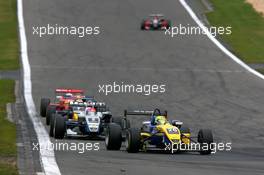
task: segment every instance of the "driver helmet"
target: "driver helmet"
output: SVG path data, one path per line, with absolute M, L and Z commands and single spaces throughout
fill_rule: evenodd
M 90 112 L 96 112 L 96 110 L 93 106 L 90 110 Z
M 91 115 L 95 115 L 96 111 L 97 110 L 93 107 L 91 107 L 87 109 L 87 114 Z
M 164 125 L 167 121 L 165 116 L 156 116 L 155 120 L 155 124 L 160 125 Z
M 77 99 L 81 99 L 82 100 L 81 97 L 82 99 L 82 96 L 78 94 L 75 96 Z
M 154 17 L 153 22 L 155 24 L 159 23 L 158 22 L 158 18 L 156 17 Z
M 76 102 L 81 103 L 83 102 L 82 99 L 78 99 L 77 97 Z

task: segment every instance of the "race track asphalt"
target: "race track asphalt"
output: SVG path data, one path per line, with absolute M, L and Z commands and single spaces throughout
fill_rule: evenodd
M 67 142 L 100 142 L 100 151 L 88 151 L 82 154 L 72 151 L 56 151 L 56 159 L 62 174 L 128 175 L 137 174 L 199 174 L 234 174 L 247 175 L 264 174 L 264 152 L 263 148 L 264 138 L 263 130 L 264 122 L 264 92 L 264 81 L 249 72 L 234 62 L 218 49 L 206 36 L 200 35 L 179 36 L 172 38 L 162 32 L 156 31 L 145 32 L 140 30 L 140 21 L 151 13 L 161 13 L 172 20 L 173 25 L 196 25 L 185 10 L 177 0 L 96 0 L 44 0 L 26 0 L 24 4 L 24 14 L 28 44 L 29 59 L 31 67 L 34 102 L 39 109 L 40 97 L 53 97 L 55 87 L 72 87 L 85 89 L 88 94 L 94 95 L 97 99 L 107 102 L 111 108 L 114 115 L 121 115 L 124 109 L 129 108 L 151 109 L 157 106 L 169 110 L 169 118 L 182 120 L 196 134 L 199 128 L 212 128 L 216 141 L 232 142 L 232 151 L 226 152 L 218 152 L 210 156 L 202 156 L 198 154 L 170 154 L 148 153 L 129 154 L 124 151 L 105 151 L 104 141 L 78 140 L 63 140 Z M 70 36 L 47 36 L 40 38 L 32 33 L 32 26 L 47 26 L 47 24 L 86 26 L 99 26 L 101 33 L 96 36 L 89 36 L 82 38 Z M 106 95 L 98 92 L 98 85 L 111 83 L 115 82 L 124 82 L 130 84 L 166 84 L 166 92 L 162 94 L 152 94 L 148 96 L 132 93 L 123 93 Z M 142 119 L 133 119 L 134 125 L 139 125 Z

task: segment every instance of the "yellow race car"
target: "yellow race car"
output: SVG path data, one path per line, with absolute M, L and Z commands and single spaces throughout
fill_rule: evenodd
M 197 137 L 191 137 L 190 129 L 188 128 L 182 127 L 183 122 L 176 120 L 169 121 L 167 118 L 167 111 L 162 112 L 158 109 L 151 111 L 125 111 L 125 118 L 129 115 L 150 115 L 150 121 L 144 121 L 141 128 L 128 128 L 123 131 L 119 124 L 111 123 L 108 127 L 106 133 L 105 143 L 108 150 L 120 150 L 122 143 L 122 132 L 125 132 L 125 143 L 127 152 L 131 153 L 135 153 L 140 151 L 146 151 L 156 149 L 167 151 L 173 153 L 183 151 L 193 151 L 200 152 L 200 154 L 211 154 L 211 150 L 213 149 L 213 136 L 211 130 L 205 129 L 199 130 Z

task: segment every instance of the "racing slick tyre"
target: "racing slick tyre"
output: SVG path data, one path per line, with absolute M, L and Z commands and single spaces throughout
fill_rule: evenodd
M 63 139 L 65 135 L 66 129 L 65 121 L 63 117 L 61 116 L 56 116 L 54 122 L 55 120 L 54 129 L 54 135 L 55 139 Z
M 52 114 L 50 120 L 50 128 L 49 135 L 50 137 L 54 137 L 54 132 L 55 118 L 58 117 L 62 117 L 60 115 L 56 114 Z
M 41 98 L 40 109 L 40 114 L 43 118 L 44 117 L 46 116 L 46 112 L 47 108 L 50 103 L 50 99 L 46 98 Z
M 141 23 L 141 30 L 145 30 L 145 21 L 144 19 Z
M 50 119 L 52 115 L 53 114 L 54 114 L 56 110 L 56 106 L 51 106 L 50 104 L 47 108 L 46 115 L 46 125 L 50 125 Z
M 126 149 L 128 153 L 135 153 L 139 152 L 139 150 L 141 146 L 140 129 L 132 128 L 131 128 L 127 130 L 126 137 Z
M 198 141 L 200 144 L 200 154 L 202 155 L 206 155 L 211 154 L 212 149 L 211 144 L 212 142 L 213 144 L 213 135 L 211 130 L 207 129 L 201 129 L 200 131 L 199 129 L 198 136 Z
M 115 123 L 121 127 L 122 130 L 124 128 L 122 126 L 124 125 L 122 124 L 123 122 L 123 118 L 121 117 L 112 117 L 112 122 Z
M 121 126 L 115 123 L 110 123 L 107 128 L 105 139 L 105 142 L 107 150 L 120 150 L 120 149 L 122 142 L 122 133 Z

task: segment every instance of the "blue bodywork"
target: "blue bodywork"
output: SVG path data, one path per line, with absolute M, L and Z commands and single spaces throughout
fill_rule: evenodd
M 81 122 L 77 121 L 66 121 L 66 128 L 72 128 L 79 127 L 79 129 L 83 135 L 90 135 L 91 133 L 93 134 L 100 135 L 103 131 L 102 123 L 100 123 L 98 132 L 91 132 L 88 126 L 86 121 Z
M 171 143 L 169 139 L 165 136 L 165 134 L 157 132 L 156 128 L 155 121 L 156 116 L 154 115 L 152 115 L 150 119 L 150 124 L 148 124 L 148 126 L 149 130 L 147 132 L 151 133 L 152 136 L 146 139 L 149 141 L 149 144 L 154 145 L 161 146 L 159 145 L 169 144 Z

